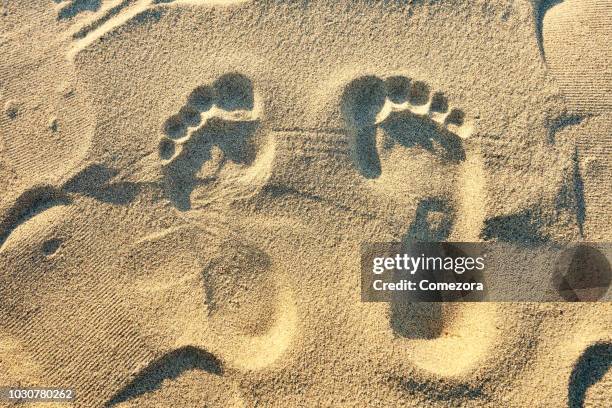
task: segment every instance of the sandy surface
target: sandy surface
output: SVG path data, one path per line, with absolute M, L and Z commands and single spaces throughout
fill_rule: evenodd
M 611 144 L 612 140 L 611 1 L 474 0 L 470 1 L 365 1 L 45 0 L 23 2 L 4 0 L 0 16 L 0 377 L 0 385 L 69 386 L 78 391 L 77 406 L 294 407 L 329 406 L 605 407 L 612 398 L 612 306 L 608 303 L 490 303 L 393 305 L 360 302 L 359 251 L 361 243 L 407 240 L 540 242 L 611 241 Z

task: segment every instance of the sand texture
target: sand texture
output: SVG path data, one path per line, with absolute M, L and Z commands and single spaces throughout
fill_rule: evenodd
M 0 385 L 71 387 L 77 391 L 76 407 L 609 407 L 612 396 L 612 304 L 608 303 L 527 303 L 397 304 L 360 302 L 359 253 L 361 242 L 413 241 L 502 241 L 514 244 L 612 240 L 612 0 L 475 0 L 297 1 L 115 0 L 3 0 L 0 19 Z

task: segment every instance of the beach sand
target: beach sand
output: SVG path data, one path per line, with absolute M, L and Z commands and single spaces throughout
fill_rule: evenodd
M 368 1 L 42 0 L 23 2 L 4 0 L 0 18 L 0 387 L 71 387 L 78 393 L 73 406 L 162 407 L 329 407 L 403 406 L 426 407 L 605 407 L 612 398 L 612 307 L 610 303 L 367 303 L 360 300 L 360 249 L 362 242 L 419 241 L 498 241 L 521 245 L 537 242 L 610 242 L 612 110 L 612 1 L 480 0 L 464 1 L 406 0 Z

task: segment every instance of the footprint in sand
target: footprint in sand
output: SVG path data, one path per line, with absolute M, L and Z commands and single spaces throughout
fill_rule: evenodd
M 467 139 L 472 133 L 471 124 L 462 110 L 450 107 L 447 97 L 441 92 L 432 92 L 426 83 L 419 81 L 413 81 L 406 77 L 396 76 L 385 79 L 374 76 L 365 76 L 355 80 L 346 88 L 343 99 L 343 113 L 353 138 L 353 160 L 359 172 L 368 179 L 380 178 L 385 169 L 381 159 L 398 146 L 406 148 L 418 147 L 434 154 L 444 160 L 455 163 L 465 160 L 465 153 L 461 139 Z M 377 134 L 382 130 L 382 138 Z
M 392 199 L 399 211 L 406 211 L 406 216 L 410 216 L 409 227 L 404 239 L 422 241 L 440 241 L 449 240 L 478 241 L 484 218 L 484 190 L 485 180 L 483 166 L 477 145 L 471 138 L 473 131 L 473 120 L 462 110 L 452 106 L 444 91 L 435 91 L 425 82 L 412 80 L 404 76 L 393 76 L 385 78 L 374 76 L 362 76 L 349 83 L 344 90 L 341 107 L 350 140 L 352 162 L 371 190 L 384 198 Z
M 350 140 L 352 162 L 359 173 L 366 181 L 366 185 L 378 194 L 392 199 L 403 209 L 414 209 L 415 213 L 408 234 L 412 239 L 437 241 L 449 238 L 467 241 L 478 240 L 484 215 L 483 201 L 485 180 L 483 166 L 476 142 L 471 139 L 474 120 L 461 109 L 452 106 L 445 92 L 432 90 L 427 83 L 402 76 L 393 76 L 385 78 L 374 76 L 362 76 L 352 81 L 344 90 L 341 107 Z
M 262 142 L 257 131 L 260 124 L 260 118 L 257 100 L 251 80 L 245 76 L 237 73 L 230 73 L 219 78 L 211 85 L 203 85 L 193 90 L 184 105 L 164 122 L 158 151 L 159 157 L 162 162 L 165 191 L 176 207 L 183 211 L 192 209 L 192 193 L 195 189 L 218 185 L 220 182 L 234 180 L 255 175 L 250 170 L 257 171 L 256 163 Z
M 398 201 L 402 208 L 415 208 L 408 212 L 410 220 L 402 239 L 406 243 L 417 241 L 477 241 L 483 218 L 482 170 L 467 141 L 473 133 L 472 121 L 464 111 L 452 106 L 444 92 L 433 91 L 427 83 L 402 76 L 387 77 L 363 76 L 352 81 L 345 89 L 342 101 L 342 112 L 352 141 L 352 160 L 357 170 L 375 191 Z M 396 298 L 390 305 L 389 322 L 392 333 L 399 341 L 409 341 L 416 350 L 412 358 L 414 364 L 430 372 L 442 375 L 453 375 L 472 369 L 485 355 L 494 335 L 495 310 L 486 305 L 472 304 L 415 303 Z M 462 363 L 447 364 L 437 356 L 446 355 L 452 350 Z
M 143 315 L 156 316 L 150 329 L 154 338 L 160 339 L 161 349 L 174 350 L 178 347 L 194 347 L 206 350 L 233 367 L 244 369 L 257 369 L 267 366 L 277 360 L 290 345 L 296 323 L 293 293 L 286 284 L 282 266 L 273 261 L 265 252 L 225 228 L 210 228 L 202 225 L 171 228 L 140 240 L 122 256 L 122 270 L 126 270 L 126 295 L 143 299 Z
M 490 346 L 495 342 L 497 313 L 494 305 L 483 303 L 471 303 L 413 302 L 397 297 L 390 303 L 389 322 L 394 337 L 412 342 L 415 351 L 413 363 L 430 372 L 442 375 L 455 375 L 472 369 L 485 357 Z M 450 233 L 457 221 L 457 213 L 446 201 L 424 199 L 419 204 L 414 219 L 403 238 L 404 243 L 418 241 L 448 241 Z M 461 357 L 447 365 L 440 357 L 451 353 Z

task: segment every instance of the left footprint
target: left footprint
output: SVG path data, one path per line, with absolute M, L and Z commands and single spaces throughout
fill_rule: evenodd
M 179 210 L 183 211 L 191 209 L 191 193 L 198 187 L 204 185 L 212 185 L 221 180 L 238 178 L 246 170 L 254 165 L 261 143 L 257 136 L 260 120 L 253 85 L 250 79 L 240 74 L 232 73 L 221 76 L 211 86 L 203 85 L 193 90 L 184 106 L 175 114 L 169 117 L 163 124 L 163 135 L 160 140 L 158 153 L 162 163 L 165 189 L 168 197 Z

